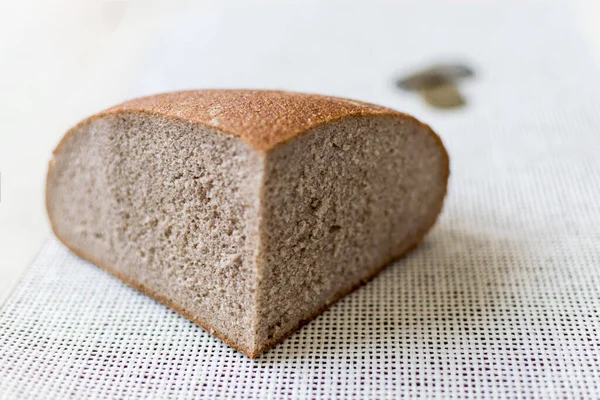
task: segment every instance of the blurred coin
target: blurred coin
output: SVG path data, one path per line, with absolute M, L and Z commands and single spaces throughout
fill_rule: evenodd
M 474 75 L 474 71 L 469 66 L 462 64 L 446 64 L 438 64 L 420 71 L 414 72 L 397 80 L 396 85 L 403 90 L 419 92 L 428 104 L 434 107 L 441 108 L 454 108 L 464 106 L 466 101 L 457 88 L 457 83 L 464 78 L 470 77 Z
M 397 86 L 402 89 L 409 91 L 416 91 L 434 87 L 444 83 L 448 80 L 442 76 L 435 73 L 424 72 L 412 75 L 397 81 Z
M 438 64 L 426 69 L 412 73 L 402 78 L 398 79 L 396 83 L 399 88 L 410 91 L 415 90 L 420 90 L 437 86 L 449 81 L 455 81 L 464 78 L 473 76 L 474 72 L 471 68 L 463 64 Z

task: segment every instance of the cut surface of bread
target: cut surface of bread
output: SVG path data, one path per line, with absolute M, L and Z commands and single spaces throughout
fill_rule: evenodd
M 448 156 L 438 136 L 426 125 L 407 115 L 375 105 L 332 97 L 277 91 L 239 90 L 207 90 L 169 93 L 129 101 L 84 120 L 67 133 L 53 154 L 47 178 L 47 209 L 55 235 L 74 252 L 179 312 L 234 348 L 253 358 L 270 348 L 418 244 L 435 221 L 442 207 L 449 173 Z

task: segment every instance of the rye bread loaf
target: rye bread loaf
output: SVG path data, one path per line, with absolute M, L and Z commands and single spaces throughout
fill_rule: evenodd
M 371 104 L 324 96 L 276 91 L 238 90 L 206 90 L 162 94 L 129 101 L 86 119 L 70 130 L 59 144 L 50 163 L 47 182 L 47 209 L 54 233 L 72 251 L 190 319 L 232 347 L 253 358 L 279 342 L 380 271 L 386 265 L 415 247 L 434 223 L 442 207 L 449 173 L 449 158 L 437 134 L 411 116 Z

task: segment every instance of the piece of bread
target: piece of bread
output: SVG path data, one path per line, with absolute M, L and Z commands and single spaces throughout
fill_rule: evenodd
M 205 90 L 161 94 L 126 102 L 84 120 L 67 133 L 54 152 L 47 178 L 47 209 L 55 235 L 77 255 L 105 269 L 133 287 L 162 302 L 251 358 L 269 349 L 380 271 L 385 265 L 407 253 L 422 240 L 442 208 L 449 172 L 448 156 L 438 136 L 430 128 L 410 116 L 382 107 L 340 98 L 276 91 L 240 90 Z

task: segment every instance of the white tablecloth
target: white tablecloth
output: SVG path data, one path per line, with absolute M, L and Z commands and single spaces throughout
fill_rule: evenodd
M 450 152 L 452 173 L 449 194 L 443 216 L 424 244 L 408 257 L 390 266 L 377 279 L 333 306 L 329 311 L 256 361 L 249 360 L 167 308 L 137 292 L 92 265 L 73 256 L 53 238 L 49 239 L 36 261 L 0 311 L 0 399 L 240 397 L 244 398 L 380 398 L 525 399 L 600 398 L 600 199 L 600 75 L 568 11 L 558 5 L 462 6 L 449 4 L 436 7 L 391 5 L 378 9 L 321 6 L 319 10 L 290 7 L 232 9 L 229 14 L 191 12 L 177 17 L 163 29 L 143 72 L 132 82 L 131 95 L 187 87 L 276 87 L 341 95 L 384 104 L 415 114 L 438 130 Z M 462 85 L 470 105 L 458 111 L 436 111 L 428 108 L 416 97 L 394 89 L 394 74 L 417 64 L 446 57 L 468 60 L 478 70 L 477 78 Z

